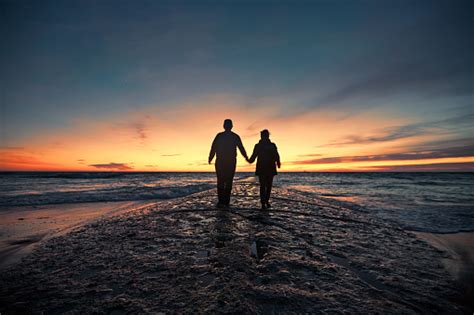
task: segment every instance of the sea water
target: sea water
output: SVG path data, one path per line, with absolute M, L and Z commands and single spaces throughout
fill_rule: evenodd
M 317 197 L 358 211 L 369 211 L 375 215 L 384 219 L 394 221 L 407 229 L 418 231 L 438 232 L 443 233 L 465 231 L 474 231 L 474 173 L 443 173 L 439 172 L 407 173 L 376 172 L 378 173 L 285 173 L 278 175 L 277 183 L 297 192 Z
M 281 173 L 275 177 L 275 185 L 286 188 L 297 193 L 324 199 L 328 202 L 359 211 L 368 211 L 385 220 L 393 221 L 410 230 L 440 232 L 474 231 L 474 173 L 381 173 Z M 98 172 L 14 172 L 0 174 L 0 206 L 39 205 L 86 202 L 167 199 L 181 197 L 197 192 L 215 188 L 216 180 L 214 173 L 144 173 Z M 237 173 L 235 180 L 249 178 L 253 173 Z

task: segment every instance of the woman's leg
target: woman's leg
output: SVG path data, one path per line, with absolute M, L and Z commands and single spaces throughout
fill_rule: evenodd
M 263 207 L 265 205 L 266 199 L 265 201 L 266 195 L 266 176 L 260 175 L 259 174 L 260 192 L 260 199 Z
M 269 201 L 272 187 L 273 179 L 273 175 L 268 175 L 266 181 L 266 187 L 265 191 L 266 195 L 266 203 L 270 202 Z

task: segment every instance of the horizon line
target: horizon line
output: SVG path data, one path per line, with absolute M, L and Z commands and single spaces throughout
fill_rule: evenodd
M 402 171 L 398 170 L 372 170 L 374 171 L 366 170 L 326 170 L 328 171 L 319 170 L 317 171 L 304 170 L 300 171 L 280 171 L 277 173 L 347 173 L 474 173 L 474 170 L 406 170 Z M 104 171 L 92 170 L 74 170 L 70 171 L 66 170 L 0 170 L 0 173 L 52 173 L 56 172 L 67 173 L 215 173 L 215 171 L 131 171 L 117 170 L 113 171 L 109 170 Z M 254 173 L 254 171 L 237 171 L 234 173 Z

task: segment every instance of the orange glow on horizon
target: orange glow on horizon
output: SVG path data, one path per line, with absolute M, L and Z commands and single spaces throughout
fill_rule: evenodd
M 329 145 L 352 135 L 369 136 L 376 134 L 388 126 L 402 125 L 412 121 L 383 113 L 363 113 L 346 118 L 340 113 L 329 110 L 311 111 L 296 115 L 278 115 L 280 109 L 285 107 L 276 100 L 263 100 L 261 105 L 253 107 L 245 104 L 239 97 L 228 95 L 217 95 L 175 105 L 165 111 L 151 105 L 145 110 L 120 114 L 99 119 L 83 118 L 74 120 L 67 129 L 50 131 L 15 143 L 15 147 L 0 149 L 0 170 L 9 171 L 214 171 L 214 166 L 206 164 L 211 143 L 215 135 L 222 130 L 222 122 L 226 117 L 234 120 L 234 131 L 240 135 L 249 156 L 259 139 L 259 130 L 270 129 L 271 139 L 277 144 L 282 160 L 282 171 L 366 171 L 378 167 L 448 163 L 474 163 L 474 157 L 453 157 L 424 159 L 345 162 L 336 163 L 296 164 L 300 161 L 309 160 L 313 157 L 324 158 L 367 155 L 380 155 L 397 153 L 423 141 L 437 140 L 436 136 L 422 135 L 372 143 Z M 248 165 L 239 154 L 237 171 L 253 171 L 256 165 Z

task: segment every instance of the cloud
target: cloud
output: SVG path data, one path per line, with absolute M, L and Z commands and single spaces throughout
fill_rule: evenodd
M 329 90 L 316 101 L 312 106 L 331 106 L 361 100 L 363 105 L 372 99 L 403 95 L 408 95 L 427 98 L 449 97 L 472 95 L 472 85 L 474 60 L 471 55 L 474 47 L 471 30 L 473 26 L 472 17 L 466 12 L 472 12 L 472 5 L 459 4 L 447 7 L 436 7 L 436 13 L 418 17 L 409 23 L 399 23 L 400 27 L 389 29 L 383 28 L 383 37 L 380 30 L 371 27 L 362 32 L 361 39 L 378 39 L 371 42 L 370 49 L 365 50 L 358 58 L 354 58 L 346 68 L 346 73 L 347 80 L 339 79 L 345 72 L 339 74 L 337 89 Z
M 463 138 L 447 139 L 440 140 L 430 141 L 420 144 L 415 145 L 408 149 L 419 151 L 438 150 L 439 148 L 454 147 L 469 147 L 473 145 L 474 143 L 474 138 L 472 137 L 467 137 Z
M 380 142 L 384 142 L 407 138 L 421 135 L 427 132 L 423 127 L 416 125 L 407 125 L 405 126 L 401 126 L 385 128 L 382 131 L 379 135 L 369 136 L 365 136 L 351 135 L 347 137 L 343 141 L 331 143 L 323 146 L 340 146 L 358 144 L 366 144 Z
M 147 131 L 144 123 L 140 122 L 137 122 L 132 124 L 133 128 L 134 128 L 137 135 L 137 137 L 140 141 L 143 144 L 146 139 L 148 138 L 147 133 Z
M 323 155 L 321 154 L 301 154 L 297 156 L 304 157 L 318 157 Z
M 113 123 L 112 126 L 117 132 L 118 134 L 122 134 L 126 137 L 129 137 L 135 141 L 138 140 L 140 145 L 144 146 L 149 138 L 150 129 L 150 121 L 154 118 L 147 113 L 134 112 L 130 112 L 127 117 L 120 117 L 118 121 Z
M 160 156 L 165 157 L 170 157 L 179 156 L 182 154 L 163 154 Z
M 131 170 L 134 168 L 125 163 L 119 163 L 109 162 L 111 163 L 103 164 L 92 164 L 88 165 L 90 166 L 101 169 L 116 170 Z
M 337 163 L 360 162 L 389 161 L 417 160 L 426 159 L 446 158 L 463 157 L 470 157 L 474 156 L 474 144 L 469 146 L 454 147 L 428 151 L 423 151 L 402 153 L 398 153 L 378 155 L 345 156 L 323 158 L 304 160 L 290 162 L 291 164 L 296 165 L 332 164 Z
M 474 171 L 474 162 L 465 162 L 463 163 L 442 163 L 428 164 L 408 165 L 386 166 L 370 166 L 365 168 L 375 171 L 391 171 L 403 172 L 434 171 L 460 171 L 464 172 L 468 171 L 470 172 Z
M 427 122 L 423 122 L 398 126 L 394 126 L 381 129 L 376 135 L 368 136 L 350 135 L 338 141 L 320 146 L 321 147 L 326 147 L 352 145 L 386 142 L 429 134 L 437 133 L 438 134 L 456 132 L 465 128 L 471 128 L 474 118 L 474 114 L 468 113 L 468 114 L 457 116 L 435 121 Z
M 24 147 L 14 146 L 0 146 L 0 151 L 15 151 L 24 150 Z
M 379 97 L 384 97 L 396 95 L 402 93 L 412 93 L 420 96 L 420 94 L 430 97 L 437 96 L 459 96 L 468 95 L 472 92 L 468 85 L 469 80 L 467 73 L 461 69 L 447 69 L 443 70 L 429 66 L 409 63 L 403 64 L 393 65 L 384 69 L 380 69 L 378 73 L 372 75 L 349 84 L 338 90 L 328 94 L 317 102 L 317 106 L 326 106 L 344 103 L 349 100 L 359 99 L 366 100 Z

